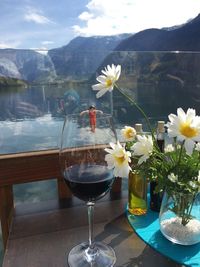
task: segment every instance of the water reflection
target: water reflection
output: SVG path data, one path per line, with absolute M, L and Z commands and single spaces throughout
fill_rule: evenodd
M 46 149 L 57 148 L 58 146 L 59 138 L 63 121 L 62 119 L 56 119 L 51 117 L 51 114 L 49 114 L 33 119 L 27 119 L 15 121 L 8 121 L 8 120 L 0 122 L 0 148 L 1 146 L 0 152 L 1 154 L 12 153 L 27 151 Z
M 80 98 L 79 93 L 74 89 L 61 87 L 57 85 L 52 86 L 46 85 L 31 86 L 23 90 L 19 88 L 11 87 L 5 88 L 4 90 L 0 89 L 0 120 L 16 120 L 28 118 L 34 118 L 42 116 L 46 114 L 50 114 L 55 117 L 59 117 L 65 114 L 69 114 L 74 113 L 79 110 Z
M 64 115 L 78 111 L 80 100 L 79 94 L 74 89 L 65 90 L 62 88 L 58 90 L 58 88 L 54 86 L 54 88 L 42 85 L 43 86 L 32 86 L 23 90 L 19 88 L 9 88 L 0 91 L 0 154 L 9 153 L 13 153 L 25 151 L 38 150 L 58 147 L 59 137 L 61 130 Z

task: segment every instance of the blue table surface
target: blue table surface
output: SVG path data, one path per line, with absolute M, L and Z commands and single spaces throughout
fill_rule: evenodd
M 160 253 L 177 262 L 184 265 L 189 266 L 196 266 L 194 267 L 200 266 L 200 243 L 194 245 L 186 246 L 175 244 L 165 238 L 162 234 L 159 229 L 159 218 L 158 220 L 159 213 L 152 211 L 149 208 L 147 214 L 140 216 L 136 216 L 132 215 L 127 211 L 127 217 L 130 224 L 136 233 L 142 240 L 153 248 Z

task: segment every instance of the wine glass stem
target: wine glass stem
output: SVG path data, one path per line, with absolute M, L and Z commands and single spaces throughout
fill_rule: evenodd
M 93 237 L 93 230 L 94 224 L 93 220 L 94 216 L 94 202 L 87 202 L 88 210 L 88 216 L 89 232 L 89 248 L 92 250 L 94 248 Z

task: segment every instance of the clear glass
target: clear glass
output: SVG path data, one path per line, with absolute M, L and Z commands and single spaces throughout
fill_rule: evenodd
M 192 245 L 200 242 L 200 193 L 196 194 L 198 195 L 180 193 L 178 192 L 174 192 L 173 196 L 169 196 L 165 191 L 163 198 L 160 211 L 159 218 L 160 229 L 162 233 L 166 238 L 174 243 L 182 245 Z
M 74 114 L 67 116 L 64 123 L 62 134 L 60 152 L 60 162 L 62 173 L 66 183 L 74 195 L 80 199 L 86 202 L 88 209 L 89 235 L 88 241 L 77 245 L 70 252 L 68 256 L 68 263 L 70 267 L 89 267 L 93 266 L 97 267 L 112 266 L 116 263 L 116 258 L 114 250 L 109 246 L 103 243 L 93 241 L 93 211 L 95 202 L 104 196 L 110 189 L 114 180 L 113 172 L 107 168 L 107 164 L 105 161 L 105 147 L 108 147 L 110 141 L 116 143 L 117 139 L 115 129 L 111 115 L 104 114 L 100 111 L 95 111 L 95 118 L 92 123 L 88 109 L 84 113 Z

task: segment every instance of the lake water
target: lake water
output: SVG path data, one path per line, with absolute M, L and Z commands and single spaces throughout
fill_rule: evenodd
M 1 148 L 0 153 L 2 154 L 13 153 L 36 150 L 47 149 L 59 147 L 58 146 L 59 139 L 58 138 L 61 132 L 61 128 L 63 123 L 63 119 L 52 118 L 50 113 L 43 116 L 33 119 L 27 119 L 15 121 L 0 121 L 0 146 Z

